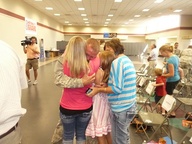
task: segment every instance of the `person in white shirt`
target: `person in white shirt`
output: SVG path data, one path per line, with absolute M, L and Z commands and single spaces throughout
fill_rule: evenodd
M 155 68 L 156 66 L 156 61 L 158 57 L 158 52 L 156 48 L 156 46 L 157 45 L 153 44 L 151 46 L 151 51 L 149 56 L 147 60 L 148 60 L 149 64 L 149 65 L 151 68 Z
M 3 53 L 0 58 L 0 144 L 19 144 L 21 141 L 21 133 L 20 128 L 18 124 L 20 117 L 26 113 L 26 109 L 21 108 L 21 89 L 26 88 L 27 88 L 27 83 L 25 73 L 25 66 L 24 62 L 22 63 L 20 59 L 14 50 L 14 49 L 4 42 L 0 40 L 0 51 Z

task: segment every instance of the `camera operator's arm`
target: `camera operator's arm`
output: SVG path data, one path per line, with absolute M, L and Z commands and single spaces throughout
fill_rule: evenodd
M 35 45 L 29 45 L 28 44 L 27 49 L 31 49 L 34 53 L 39 54 L 40 54 L 40 53 L 37 46 Z

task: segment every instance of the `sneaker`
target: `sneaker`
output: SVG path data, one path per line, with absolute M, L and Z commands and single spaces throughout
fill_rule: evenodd
M 181 81 L 182 84 L 187 83 L 187 79 L 186 78 L 182 78 Z
M 33 84 L 34 85 L 36 85 L 38 83 L 36 79 Z
M 183 79 L 181 79 L 181 83 L 184 84 L 185 82 L 185 80 Z
M 28 80 L 28 84 L 32 83 L 31 82 L 31 80 Z

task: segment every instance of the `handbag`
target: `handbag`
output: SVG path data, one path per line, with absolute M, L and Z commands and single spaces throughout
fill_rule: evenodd
M 185 119 L 188 121 L 192 121 L 192 112 L 187 112 L 185 116 Z

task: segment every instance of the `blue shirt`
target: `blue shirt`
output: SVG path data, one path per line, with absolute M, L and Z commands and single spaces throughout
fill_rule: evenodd
M 112 111 L 117 112 L 121 112 L 126 110 L 132 107 L 136 102 L 136 74 L 134 66 L 130 59 L 126 56 L 121 56 L 114 60 L 111 67 L 110 74 L 108 82 L 108 86 L 110 86 L 111 87 L 113 92 L 112 94 L 108 94 L 108 99 L 111 106 Z
M 180 80 L 179 69 L 179 57 L 175 55 L 171 56 L 167 61 L 167 66 L 166 64 L 167 72 L 169 72 L 168 69 L 168 64 L 173 64 L 174 68 L 174 76 L 173 77 L 169 77 L 167 78 L 167 82 L 175 82 L 179 80 Z

